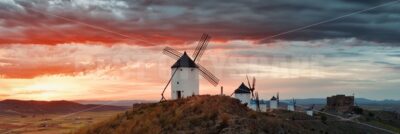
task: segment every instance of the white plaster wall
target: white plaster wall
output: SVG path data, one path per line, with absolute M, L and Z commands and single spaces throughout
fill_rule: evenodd
M 313 111 L 311 110 L 307 110 L 306 113 L 307 115 L 312 116 L 313 116 Z
M 181 95 L 183 96 L 181 97 L 186 97 L 194 95 L 199 95 L 199 71 L 197 68 L 179 67 L 177 71 L 173 77 L 171 83 L 171 98 L 173 99 L 177 99 L 177 91 L 182 91 Z M 177 68 L 172 68 L 171 71 L 171 76 Z
M 267 105 L 265 104 L 260 104 L 260 108 L 261 112 L 266 112 L 267 110 Z M 252 104 L 248 106 L 249 108 L 255 111 L 257 110 L 257 108 L 256 104 Z
M 250 94 L 251 93 L 235 93 L 234 96 L 235 98 L 240 100 L 242 104 L 243 104 L 247 103 L 249 107 L 250 103 L 250 97 L 251 99 Z
M 278 107 L 277 101 L 275 100 L 270 100 L 270 109 L 277 109 Z
M 288 105 L 287 108 L 287 110 L 291 111 L 295 111 L 294 105 Z

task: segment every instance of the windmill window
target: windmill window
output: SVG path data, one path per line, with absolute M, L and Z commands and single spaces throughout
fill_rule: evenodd
M 191 69 L 192 72 L 194 69 Z
M 179 84 L 179 82 L 176 83 Z
M 179 70 L 182 71 L 182 69 Z

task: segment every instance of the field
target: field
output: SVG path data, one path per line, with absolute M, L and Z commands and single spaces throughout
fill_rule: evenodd
M 103 112 L 83 112 L 68 116 L 63 114 L 34 115 L 28 116 L 6 115 L 0 115 L 0 134 L 6 133 L 9 134 L 62 134 L 74 132 L 77 128 L 95 123 L 111 117 L 112 116 L 123 111 L 105 111 Z

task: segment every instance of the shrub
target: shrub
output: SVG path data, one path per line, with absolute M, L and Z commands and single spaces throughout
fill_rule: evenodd
M 355 107 L 354 110 L 353 110 L 355 114 L 363 114 L 363 109 L 359 107 Z
M 374 113 L 370 112 L 368 114 L 369 117 L 374 117 Z
M 326 115 L 321 115 L 321 121 L 326 124 L 327 119 Z

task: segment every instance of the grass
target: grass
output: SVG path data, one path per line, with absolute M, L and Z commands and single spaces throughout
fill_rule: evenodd
M 143 104 L 134 106 L 131 110 L 119 114 L 100 123 L 94 125 L 83 127 L 74 133 L 79 134 L 100 134 L 123 133 L 139 133 L 143 134 L 150 133 L 236 133 L 368 133 L 381 133 L 376 130 L 348 122 L 335 121 L 329 118 L 324 124 L 318 115 L 315 117 L 309 117 L 303 113 L 291 112 L 284 110 L 277 110 L 271 113 L 262 113 L 253 111 L 248 108 L 237 100 L 226 96 L 216 96 L 202 95 L 184 99 L 151 104 Z
M 85 112 L 77 114 L 76 115 L 64 118 L 59 118 L 59 117 L 63 115 L 57 114 L 49 114 L 30 116 L 23 117 L 14 115 L 0 115 L 0 133 L 10 132 L 14 133 L 45 134 L 71 133 L 75 130 L 81 127 L 93 124 L 100 121 L 107 119 L 122 111 L 105 111 L 103 112 Z M 59 119 L 53 120 L 58 117 Z

